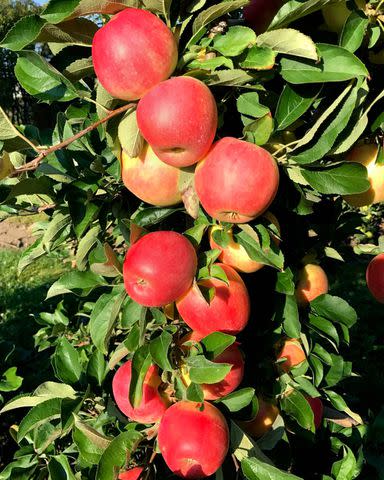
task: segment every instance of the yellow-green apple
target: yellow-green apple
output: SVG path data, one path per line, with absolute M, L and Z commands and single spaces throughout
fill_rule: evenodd
M 145 306 L 164 306 L 173 302 L 187 292 L 191 286 L 197 269 L 197 256 L 192 244 L 181 234 L 171 231 L 159 231 L 146 234 L 133 244 L 128 250 L 124 261 L 123 270 L 124 285 L 129 296 L 138 303 Z
M 372 259 L 367 268 L 366 273 L 366 279 L 367 285 L 371 293 L 378 302 L 384 303 L 384 253 L 381 253 Z
M 142 399 L 138 407 L 133 407 L 129 400 L 129 394 L 131 378 L 132 362 L 130 359 L 118 368 L 113 378 L 112 387 L 114 398 L 119 409 L 129 418 L 134 421 L 147 424 L 158 422 L 170 404 L 169 398 L 158 390 L 162 382 L 158 373 L 158 369 L 156 365 L 152 364 L 149 368 L 146 374 L 143 385 Z
M 147 143 L 137 157 L 130 157 L 123 149 L 121 157 L 121 163 L 122 179 L 125 186 L 129 190 L 141 200 L 147 203 L 158 206 L 170 206 L 180 203 L 182 199 L 182 181 L 183 173 L 181 169 L 168 165 L 160 160 Z
M 368 176 L 370 187 L 366 192 L 351 195 L 347 195 L 343 197 L 351 206 L 358 207 L 366 206 L 384 201 L 384 164 L 380 164 L 376 163 L 379 149 L 377 145 L 373 144 L 363 144 L 353 148 L 348 154 L 346 158 L 349 161 L 362 164 L 367 168 Z
M 235 241 L 232 229 L 227 231 L 229 238 L 228 244 L 224 247 L 221 246 L 216 243 L 213 237 L 214 232 L 224 229 L 221 225 L 215 225 L 209 229 L 209 240 L 211 248 L 221 250 L 220 256 L 218 258 L 222 263 L 229 265 L 238 271 L 245 273 L 251 273 L 259 270 L 265 265 L 257 261 L 251 259 L 244 247 Z M 266 212 L 263 216 L 267 218 L 270 222 L 276 226 L 280 233 L 280 226 L 276 217 L 270 212 Z M 271 238 L 278 246 L 279 242 L 279 238 L 272 234 Z
M 291 368 L 298 365 L 307 359 L 304 351 L 300 343 L 297 339 L 288 339 L 290 340 L 285 340 L 281 347 L 278 349 L 277 360 L 285 359 L 282 362 L 278 363 L 278 368 L 282 370 L 287 373 L 291 370 Z
M 158 445 L 165 461 L 171 471 L 181 478 L 192 479 L 199 479 L 207 477 L 215 473 L 223 463 L 229 447 L 229 433 L 226 421 L 221 412 L 211 404 L 207 402 L 203 404 L 187 401 L 179 401 L 171 406 L 165 413 L 161 420 L 158 435 Z
M 307 396 L 305 397 L 311 408 L 312 409 L 314 416 L 314 424 L 316 429 L 317 429 L 321 426 L 323 415 L 323 411 L 324 409 L 323 404 L 320 398 L 318 397 L 311 397 Z
M 275 15 L 278 11 L 282 5 L 283 0 L 251 0 L 243 9 L 245 21 L 248 26 L 255 30 L 255 32 L 259 34 L 264 32 L 267 29 Z
M 237 422 L 244 432 L 251 436 L 251 437 L 258 438 L 262 436 L 270 430 L 278 415 L 279 411 L 276 405 L 268 401 L 265 401 L 262 397 L 258 397 L 259 409 L 255 417 L 248 421 L 239 421 Z
M 250 310 L 250 302 L 247 289 L 243 281 L 237 272 L 230 266 L 223 264 L 217 264 L 223 269 L 228 279 L 228 286 L 224 281 L 214 278 L 206 279 L 194 284 L 184 295 L 179 298 L 176 304 L 178 312 L 187 325 L 195 331 L 195 335 L 200 336 L 200 339 L 209 334 L 217 331 L 235 335 L 245 328 L 249 318 Z M 214 294 L 213 298 L 208 302 L 201 291 L 199 286 L 208 290 L 213 290 Z
M 252 220 L 263 213 L 272 202 L 277 192 L 279 181 L 279 172 L 276 162 L 269 152 L 254 144 L 231 137 L 225 137 L 215 143 L 204 159 L 200 161 L 196 169 L 195 178 L 195 186 L 198 197 L 203 207 L 209 215 L 218 220 L 233 223 L 244 223 Z
M 322 13 L 326 24 L 329 30 L 336 33 L 340 33 L 342 30 L 346 21 L 351 13 L 347 6 L 347 1 L 342 1 L 327 6 L 322 9 Z M 362 0 L 356 0 L 357 5 L 360 9 L 364 9 L 366 1 Z
M 144 469 L 142 468 L 144 467 L 135 467 L 119 474 L 118 479 L 119 480 L 138 480 Z
M 160 160 L 174 166 L 183 167 L 191 165 L 202 159 L 210 148 L 215 136 L 217 125 L 217 109 L 215 99 L 210 90 L 203 82 L 192 77 L 184 76 L 178 76 L 162 82 L 149 91 L 139 102 L 137 110 L 137 120 L 140 131 Z
M 244 375 L 244 360 L 243 355 L 239 348 L 239 344 L 236 342 L 228 347 L 220 354 L 213 359 L 213 362 L 218 363 L 226 363 L 232 365 L 231 370 L 222 381 L 212 384 L 201 384 L 205 400 L 216 400 L 234 391 L 240 384 Z M 200 340 L 200 335 L 192 332 L 184 336 L 181 340 L 182 349 L 187 350 L 188 348 L 185 344 L 185 342 Z M 182 372 L 182 378 L 186 386 L 189 386 L 191 382 L 187 368 L 184 365 L 181 370 Z
M 170 76 L 176 66 L 178 57 L 177 45 L 172 32 L 157 16 L 146 10 L 133 8 L 127 8 L 112 17 L 110 21 L 96 32 L 92 45 L 92 56 L 94 68 L 98 79 L 104 88 L 114 97 L 126 100 L 135 100 L 140 98 L 153 87 Z
M 320 295 L 327 293 L 329 288 L 328 279 L 324 270 L 318 265 L 308 263 L 300 270 L 296 287 L 295 294 L 297 301 L 300 306 L 304 306 L 306 305 Z

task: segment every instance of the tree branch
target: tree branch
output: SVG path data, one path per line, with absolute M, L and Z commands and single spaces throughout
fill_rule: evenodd
M 44 158 L 50 154 L 56 151 L 64 148 L 85 135 L 99 126 L 116 116 L 134 107 L 135 107 L 136 103 L 130 103 L 111 111 L 103 118 L 85 128 L 71 137 L 63 141 L 44 150 L 34 159 L 20 167 L 15 169 L 15 171 L 9 176 L 15 176 L 30 170 L 35 170 L 39 165 Z

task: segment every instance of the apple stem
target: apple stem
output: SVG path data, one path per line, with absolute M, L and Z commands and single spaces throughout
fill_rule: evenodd
M 57 144 L 43 150 L 36 158 L 20 167 L 15 169 L 11 176 L 15 176 L 27 171 L 34 170 L 36 169 L 44 158 L 55 151 L 60 150 L 66 147 L 72 143 L 98 127 L 112 118 L 136 106 L 136 103 L 130 103 L 109 112 L 105 117 L 90 125 L 84 129 L 80 131 L 71 137 Z

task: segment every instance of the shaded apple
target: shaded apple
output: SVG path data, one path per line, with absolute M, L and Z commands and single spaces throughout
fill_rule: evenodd
M 314 416 L 314 424 L 316 429 L 320 428 L 322 421 L 324 408 L 321 399 L 318 397 L 311 397 L 307 396 L 305 397 L 311 408 L 312 409 Z
M 375 299 L 380 303 L 384 303 L 384 253 L 381 253 L 372 259 L 367 268 L 366 273 L 366 280 L 368 288 Z
M 258 397 L 259 409 L 255 417 L 248 421 L 239 421 L 237 422 L 243 431 L 252 437 L 257 438 L 261 437 L 265 434 L 270 430 L 278 415 L 279 411 L 276 405 L 270 402 L 265 400 L 261 397 Z
M 217 109 L 215 99 L 210 90 L 203 82 L 192 77 L 182 76 L 172 78 L 159 84 L 148 92 L 139 102 L 137 110 L 137 120 L 140 131 L 160 160 L 174 166 L 183 167 L 191 165 L 202 159 L 210 149 L 216 133 L 217 123 Z
M 320 295 L 327 293 L 329 288 L 328 279 L 326 273 L 319 265 L 313 264 L 307 264 L 300 270 L 296 287 L 295 294 L 297 301 L 300 306 L 304 306 L 306 305 Z
M 198 197 L 203 207 L 209 215 L 218 220 L 231 223 L 244 223 L 252 220 L 263 213 L 272 202 L 277 192 L 279 181 L 279 172 L 276 162 L 269 152 L 258 146 L 248 142 L 230 137 L 226 137 L 214 143 L 208 154 L 197 166 L 195 176 L 195 186 Z
M 192 244 L 181 234 L 171 231 L 157 231 L 143 236 L 128 249 L 123 266 L 124 285 L 129 296 L 139 304 L 147 306 L 164 306 L 175 301 L 190 289 L 197 269 L 197 256 Z
M 306 359 L 306 355 L 300 343 L 297 339 L 288 339 L 290 340 L 285 340 L 278 350 L 277 359 L 278 360 L 284 359 L 284 361 L 278 363 L 278 368 L 282 370 L 287 373 L 291 370 L 291 368 L 300 364 Z
M 245 21 L 248 26 L 252 28 L 255 32 L 259 34 L 265 32 L 274 17 L 282 5 L 284 0 L 251 0 L 243 9 Z
M 157 16 L 146 10 L 133 8 L 127 8 L 112 17 L 110 21 L 96 32 L 92 45 L 92 56 L 94 68 L 98 79 L 104 88 L 114 97 L 126 100 L 135 100 L 140 98 L 155 85 L 169 77 L 176 66 L 178 57 L 177 45 L 172 32 Z
M 143 467 L 135 467 L 119 474 L 118 479 L 119 480 L 138 480 L 140 476 L 144 469 Z
M 171 406 L 166 412 L 161 420 L 158 435 L 158 442 L 160 450 L 166 463 L 172 472 L 183 478 L 190 479 L 200 479 L 211 475 L 217 471 L 223 463 L 229 447 L 229 432 L 225 418 L 217 408 L 207 402 L 203 404 L 187 401 L 179 401 Z

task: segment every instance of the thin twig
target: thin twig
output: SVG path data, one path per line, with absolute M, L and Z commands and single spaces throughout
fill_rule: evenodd
M 76 134 L 69 138 L 65 140 L 42 151 L 36 158 L 22 166 L 18 168 L 13 172 L 11 176 L 15 176 L 27 171 L 35 170 L 43 159 L 50 154 L 56 151 L 64 148 L 85 135 L 107 121 L 116 116 L 132 108 L 137 104 L 134 103 L 129 103 L 117 109 L 110 111 L 105 117 L 90 125 Z

